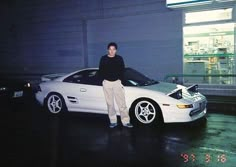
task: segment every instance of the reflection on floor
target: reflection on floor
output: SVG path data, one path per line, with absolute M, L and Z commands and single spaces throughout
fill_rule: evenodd
M 143 126 L 130 129 L 119 126 L 113 129 L 108 128 L 108 120 L 107 116 L 75 113 L 68 113 L 58 116 L 47 114 L 43 109 L 36 105 L 28 105 L 30 106 L 20 108 L 16 107 L 1 108 L 2 115 L 0 119 L 1 135 L 1 143 L 0 147 L 4 156 L 1 157 L 0 166 L 7 166 L 57 167 L 84 166 L 101 166 L 122 167 L 139 166 L 152 167 L 161 166 L 166 167 L 171 166 L 175 167 L 186 166 L 230 166 L 236 163 L 236 146 L 235 142 L 236 134 L 236 126 L 235 128 L 236 119 L 235 115 L 228 115 L 227 113 L 221 114 L 210 111 L 207 118 L 193 123 L 183 124 L 166 124 L 162 126 L 152 128 Z

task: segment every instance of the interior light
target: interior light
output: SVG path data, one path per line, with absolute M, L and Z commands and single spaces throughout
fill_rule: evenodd
M 187 13 L 185 15 L 185 22 L 186 24 L 193 23 L 205 22 L 214 21 L 227 20 L 232 19 L 232 13 L 233 9 L 231 8 L 227 8 L 229 9 L 222 9 L 206 11 L 195 12 Z

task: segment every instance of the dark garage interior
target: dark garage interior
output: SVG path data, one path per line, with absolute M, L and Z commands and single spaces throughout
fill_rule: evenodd
M 39 0 L 35 1 L 25 0 L 2 0 L 0 4 L 0 97 L 1 151 L 0 166 L 19 167 L 67 167 L 84 166 L 137 167 L 141 166 L 150 167 L 234 167 L 236 162 L 236 146 L 235 142 L 236 134 L 236 34 L 236 0 L 230 0 L 124 0 Z M 118 115 L 118 126 L 114 128 L 109 128 L 109 120 L 102 90 L 102 83 L 97 78 L 99 63 L 102 56 L 110 53 L 107 45 L 111 42 L 118 43 L 117 54 L 122 56 L 126 69 L 123 84 L 131 122 L 134 127 L 130 128 L 122 126 L 122 118 Z M 150 82 L 144 83 L 129 78 L 141 78 Z M 144 120 L 154 113 L 154 120 Z M 144 121 L 140 116 L 139 109 L 141 110 Z M 145 102 L 147 106 L 142 106 L 141 102 Z M 79 109 L 79 112 L 69 112 Z M 61 109 L 57 114 L 56 109 Z M 85 70 L 84 74 L 79 70 Z M 182 113 L 183 117 L 177 116 Z

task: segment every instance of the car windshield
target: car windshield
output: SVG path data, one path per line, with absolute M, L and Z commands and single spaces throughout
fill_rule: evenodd
M 126 85 L 135 86 L 146 86 L 155 84 L 159 83 L 158 81 L 151 79 L 139 72 L 131 68 L 126 68 L 124 78 L 127 83 L 126 84 Z

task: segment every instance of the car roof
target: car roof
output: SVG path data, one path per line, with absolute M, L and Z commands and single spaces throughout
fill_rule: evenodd
M 82 71 L 91 70 L 99 70 L 99 68 L 97 67 L 93 67 L 89 68 L 85 68 L 72 72 L 65 75 L 61 77 L 55 79 L 55 80 L 60 81 L 62 81 L 66 78 L 72 75 Z M 131 69 L 133 68 L 127 67 L 124 68 L 127 69 Z
M 60 81 L 62 81 L 66 78 L 72 75 L 82 71 L 91 70 L 99 70 L 99 68 L 85 68 L 78 70 L 67 74 L 61 77 L 55 79 L 55 80 Z

